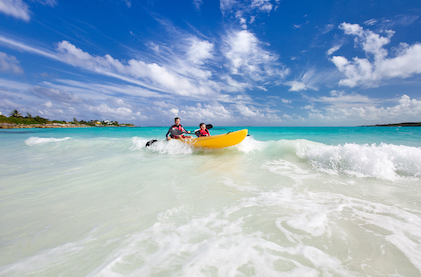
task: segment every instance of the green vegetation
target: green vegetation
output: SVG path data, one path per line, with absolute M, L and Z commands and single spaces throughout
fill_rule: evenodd
M 78 121 L 75 117 L 72 122 L 67 122 L 64 120 L 54 120 L 50 121 L 49 119 L 38 116 L 33 117 L 31 114 L 27 113 L 27 116 L 23 117 L 21 113 L 17 110 L 13 110 L 10 114 L 9 118 L 3 115 L 0 115 L 0 124 L 5 123 L 9 124 L 26 125 L 34 125 L 39 124 L 43 125 L 47 124 L 64 124 L 70 126 L 80 125 L 85 126 L 94 126 L 98 127 L 103 126 L 125 126 L 134 127 L 134 124 L 120 124 L 116 121 L 101 121 L 97 120 L 83 121 L 85 120 Z
M 21 117 L 13 116 L 7 117 L 3 115 L 0 115 L 0 123 L 20 124 L 30 125 L 33 124 L 41 124 L 50 122 L 48 120 L 48 119 L 38 116 L 33 118 L 25 117 L 19 116 Z

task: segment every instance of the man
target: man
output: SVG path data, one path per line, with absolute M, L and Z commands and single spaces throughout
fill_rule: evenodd
M 172 138 L 179 139 L 190 138 L 190 136 L 185 136 L 181 133 L 191 133 L 190 131 L 186 131 L 182 125 L 180 124 L 180 120 L 181 121 L 179 117 L 177 117 L 174 119 L 175 123 L 174 125 L 170 127 L 166 135 L 167 140 L 174 139 Z

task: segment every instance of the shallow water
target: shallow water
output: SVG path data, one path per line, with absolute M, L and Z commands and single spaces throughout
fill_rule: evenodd
M 248 128 L 251 136 L 237 146 L 218 150 L 193 149 L 178 141 L 159 141 L 149 148 L 143 147 L 148 140 L 162 138 L 167 128 L 150 127 L 146 128 L 109 128 L 0 130 L 0 276 L 292 276 L 421 276 L 421 128 L 270 128 L 256 127 Z M 237 127 L 221 127 L 210 130 L 213 135 L 241 129 Z

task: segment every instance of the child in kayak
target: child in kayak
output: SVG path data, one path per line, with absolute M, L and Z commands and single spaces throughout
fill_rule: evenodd
M 196 131 L 195 133 L 198 137 L 211 136 L 209 132 L 204 123 L 200 123 L 199 128 L 200 126 L 200 130 Z

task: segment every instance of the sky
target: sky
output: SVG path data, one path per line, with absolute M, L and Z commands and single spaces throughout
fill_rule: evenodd
M 110 120 L 142 126 L 167 126 L 173 124 L 175 116 L 179 116 L 184 126 L 195 126 L 202 122 L 220 126 L 353 126 L 405 122 L 421 122 L 421 0 L 323 0 L 319 1 L 309 0 L 109 0 L 0 0 L 0 113 L 7 116 L 15 109 L 25 115 L 40 116 L 53 120 Z

